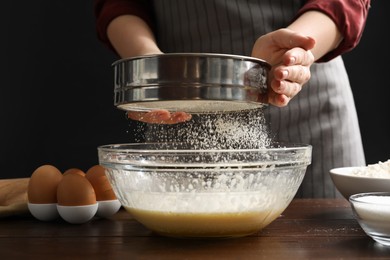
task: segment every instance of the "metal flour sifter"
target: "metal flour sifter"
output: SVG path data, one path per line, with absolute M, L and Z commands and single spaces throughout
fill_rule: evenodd
M 191 113 L 202 113 L 235 111 L 258 108 L 266 105 L 260 101 L 262 96 L 267 92 L 267 76 L 271 66 L 263 60 L 250 57 L 224 54 L 192 53 L 172 53 L 137 57 L 119 60 L 113 63 L 115 77 L 114 82 L 114 104 L 120 109 L 128 111 L 147 111 L 161 109 Z

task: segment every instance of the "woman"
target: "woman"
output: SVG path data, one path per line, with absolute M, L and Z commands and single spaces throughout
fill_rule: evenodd
M 277 134 L 276 140 L 297 143 L 307 143 L 313 145 L 313 158 L 297 196 L 302 197 L 334 197 L 339 196 L 329 176 L 329 170 L 335 167 L 365 165 L 365 161 L 356 111 L 347 73 L 340 55 L 353 49 L 358 43 L 363 32 L 369 8 L 370 0 L 311 0 L 307 1 L 291 0 L 286 1 L 260 0 L 231 1 L 227 0 L 171 0 L 145 1 L 123 0 L 95 0 L 98 37 L 122 58 L 150 54 L 180 52 L 215 53 L 224 53 L 251 56 L 263 59 L 272 65 L 269 84 L 269 93 L 266 102 L 273 104 L 265 111 L 272 132 Z M 189 120 L 189 115 L 182 113 L 171 114 L 166 111 L 158 111 L 141 116 L 134 114 L 132 118 L 149 122 L 162 121 L 166 123 L 174 123 Z

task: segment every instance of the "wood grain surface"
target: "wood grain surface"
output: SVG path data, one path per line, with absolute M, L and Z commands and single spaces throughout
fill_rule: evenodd
M 95 218 L 87 223 L 79 225 L 69 224 L 60 219 L 52 222 L 46 222 L 38 221 L 28 214 L 0 219 L 0 259 L 79 259 L 83 258 L 94 259 L 390 259 L 390 248 L 379 245 L 366 235 L 353 217 L 349 203 L 344 199 L 295 199 L 281 216 L 260 232 L 247 237 L 231 239 L 178 239 L 162 237 L 154 234 L 133 219 L 126 211 L 122 210 L 109 219 L 103 219 Z

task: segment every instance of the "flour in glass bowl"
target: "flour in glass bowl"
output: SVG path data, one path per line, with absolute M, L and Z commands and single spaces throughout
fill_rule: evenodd
M 384 178 L 390 178 L 390 159 L 384 162 L 380 162 L 376 164 L 370 164 L 364 167 L 359 167 L 355 169 L 355 170 L 351 172 L 351 175 L 353 175 L 361 177 Z

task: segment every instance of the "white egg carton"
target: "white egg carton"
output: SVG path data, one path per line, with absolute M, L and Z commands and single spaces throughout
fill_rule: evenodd
M 40 204 L 28 203 L 28 208 L 31 214 L 37 219 L 43 221 L 51 221 L 56 219 L 60 217 L 66 221 L 73 224 L 80 224 L 85 223 L 89 221 L 94 217 L 107 218 L 117 213 L 121 206 L 121 204 L 118 199 L 114 200 L 99 201 L 96 203 L 91 205 L 73 206 L 63 206 L 56 203 L 44 204 Z

